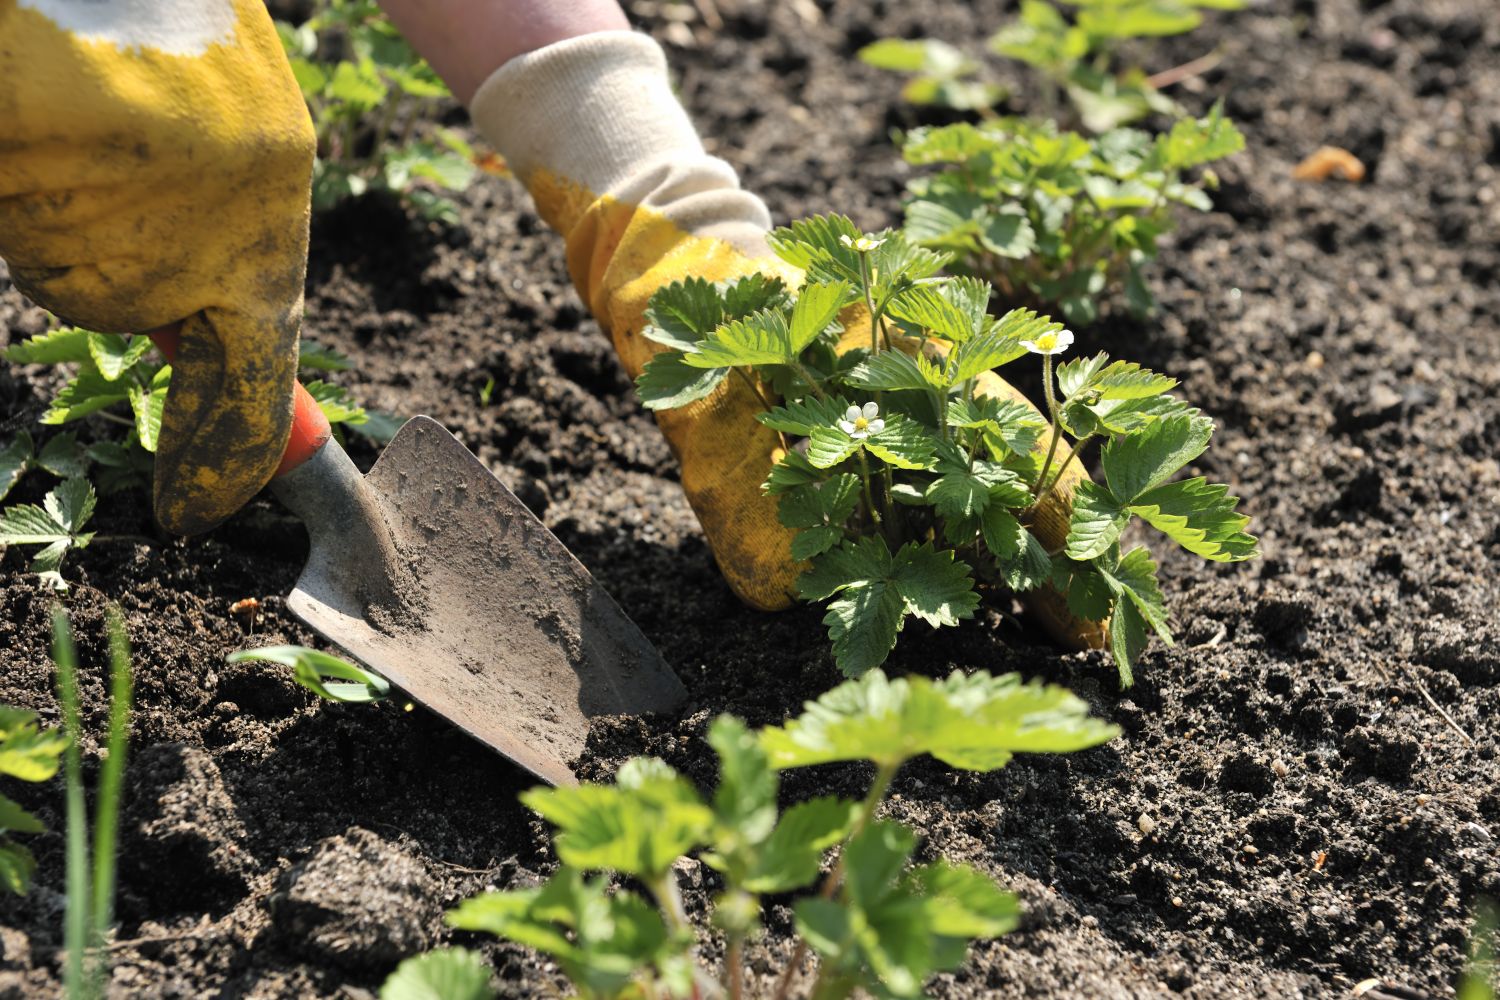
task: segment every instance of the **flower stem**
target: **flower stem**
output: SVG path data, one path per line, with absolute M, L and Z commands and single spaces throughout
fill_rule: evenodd
M 1044 395 L 1051 420 L 1051 438 L 1041 471 L 1037 479 L 1035 496 L 1040 499 L 1039 489 L 1046 479 L 1061 436 L 1060 416 L 1053 388 L 1053 368 L 1050 354 L 1043 354 Z
M 861 832 L 873 818 L 901 763 L 880 764 L 876 777 L 844 842 L 846 844 Z M 795 981 L 800 967 L 808 952 L 808 945 L 805 939 L 799 939 L 793 954 L 772 996 L 772 1000 L 786 1000 Z M 844 856 L 842 852 L 819 888 L 819 898 L 831 899 L 842 883 L 844 868 Z
M 741 368 L 737 367 L 732 369 L 744 382 L 757 397 L 768 412 L 775 407 L 761 388 L 757 380 L 752 378 Z M 784 433 L 777 431 L 783 451 L 790 451 L 790 444 Z
M 1056 473 L 1045 487 L 1038 490 L 1036 497 L 1038 503 L 1048 495 L 1051 491 L 1055 489 L 1072 461 L 1076 458 L 1085 444 L 1093 438 L 1094 434 L 1087 434 L 1075 441 L 1070 451 L 1058 468 Z
M 884 526 L 882 517 L 875 504 L 871 484 L 871 477 L 866 452 L 861 444 L 858 450 L 862 484 L 866 508 L 875 526 L 881 530 L 882 535 L 884 535 Z

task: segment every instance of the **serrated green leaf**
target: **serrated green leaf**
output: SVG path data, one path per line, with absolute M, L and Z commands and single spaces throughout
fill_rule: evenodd
M 48 410 L 41 419 L 40 423 L 56 425 L 72 421 L 110 406 L 127 402 L 129 398 L 126 385 L 122 382 L 108 382 L 93 365 L 92 360 L 86 360 L 75 377 L 68 382 L 51 402 Z
M 11 345 L 5 349 L 5 360 L 18 364 L 56 364 L 70 362 L 82 362 L 90 360 L 89 342 L 90 332 L 81 328 L 65 326 L 30 337 L 18 344 Z
M 1177 379 L 1152 372 L 1133 362 L 1115 361 L 1098 373 L 1091 381 L 1090 388 L 1099 393 L 1102 399 L 1132 400 L 1153 397 L 1169 391 L 1179 383 Z
M 633 758 L 621 767 L 614 785 L 583 784 L 575 787 L 537 788 L 522 794 L 522 802 L 559 828 L 554 845 L 562 863 L 583 869 L 604 869 L 638 876 L 650 882 L 661 877 L 680 856 L 708 843 L 713 831 L 714 814 L 690 783 L 661 761 L 654 758 Z
M 858 505 L 859 478 L 846 472 L 822 484 L 803 486 L 782 495 L 778 507 L 778 518 L 783 525 L 790 528 L 806 528 L 842 524 Z
M 1038 588 L 1050 579 L 1052 563 L 1045 547 L 1010 511 L 999 505 L 992 505 L 985 513 L 981 521 L 982 532 L 986 547 L 995 558 L 1003 579 L 1011 590 L 1020 593 Z
M 1112 566 L 1102 559 L 1093 563 L 1096 570 L 1104 579 L 1117 599 L 1117 607 L 1122 601 L 1131 604 L 1168 646 L 1175 644 L 1168 623 L 1168 612 L 1156 575 L 1156 565 L 1144 547 L 1137 547 L 1124 555 Z
M 799 292 L 790 319 L 790 353 L 796 357 L 831 324 L 835 321 L 849 297 L 850 287 L 845 281 L 824 283 L 807 283 Z
M 755 864 L 746 875 L 741 888 L 759 894 L 788 892 L 811 884 L 819 875 L 821 861 L 826 851 L 843 840 L 853 825 L 859 810 L 858 803 L 826 795 L 789 808 L 759 851 Z
M 1062 325 L 1029 310 L 1019 309 L 1008 312 L 984 334 L 964 344 L 955 352 L 956 368 L 953 378 L 955 385 L 981 373 L 1001 366 L 1026 354 L 1027 350 L 1020 342 L 1024 340 L 1034 340 L 1042 334 L 1062 330 Z
M 686 364 L 682 351 L 663 351 L 647 361 L 636 381 L 637 394 L 643 405 L 652 410 L 665 410 L 678 408 L 705 398 L 718 388 L 730 372 L 730 368 L 702 368 Z
M 848 385 L 873 391 L 926 390 L 947 388 L 948 383 L 940 370 L 925 358 L 911 356 L 900 350 L 890 350 L 869 356 L 844 375 L 843 382 Z
M 770 837 L 777 821 L 777 800 L 779 777 L 769 762 L 757 739 L 740 719 L 721 714 L 710 724 L 707 740 L 720 759 L 720 776 L 713 802 L 716 817 L 723 830 L 716 840 L 720 849 L 725 838 L 755 846 Z
M 864 235 L 849 218 L 839 215 L 822 215 L 796 221 L 789 226 L 775 229 L 766 240 L 780 259 L 806 272 L 812 280 L 860 282 L 861 277 L 860 253 L 843 243 L 841 238 L 846 236 L 852 241 Z
M 70 432 L 54 434 L 37 454 L 34 464 L 62 479 L 84 476 L 87 472 L 88 450 L 77 441 L 76 435 Z M 4 487 L 4 470 L 0 467 L 0 487 Z M 5 495 L 5 490 L 0 488 L 0 499 Z M 0 458 L 1 466 L 4 458 Z
M 654 293 L 644 314 L 646 325 L 641 332 L 646 338 L 678 351 L 691 352 L 725 320 L 721 290 L 712 283 L 700 278 L 691 278 L 663 286 Z
M 444 948 L 405 959 L 381 986 L 380 1000 L 491 1000 L 496 994 L 490 986 L 491 971 L 481 955 L 463 948 Z
M 905 604 L 905 611 L 922 619 L 934 627 L 956 625 L 960 619 L 971 617 L 978 604 L 978 595 L 974 592 L 970 566 L 956 558 L 952 550 L 937 550 L 929 543 L 918 545 L 909 542 L 899 550 L 893 561 L 892 580 Z
M 144 336 L 127 337 L 117 334 L 105 334 L 89 332 L 87 337 L 88 353 L 99 373 L 107 382 L 114 382 L 142 358 L 152 345 L 150 339 Z
M 1242 561 L 1258 556 L 1257 539 L 1243 531 L 1250 519 L 1236 510 L 1239 498 L 1227 495 L 1228 486 L 1208 483 L 1202 476 L 1156 487 L 1139 496 L 1129 509 L 1189 551 L 1213 561 Z
M 1017 674 L 994 677 L 983 671 L 969 674 L 956 671 L 942 682 L 916 676 L 891 680 L 878 669 L 843 684 L 806 704 L 804 714 L 782 726 L 763 729 L 760 737 L 773 765 L 781 769 L 840 761 L 870 760 L 886 768 L 926 753 L 962 770 L 992 770 L 1002 766 L 1017 752 L 1070 752 L 1103 743 L 1118 733 L 1117 728 L 1089 717 L 1086 703 L 1062 688 L 1022 682 Z
M 977 316 L 964 306 L 968 304 L 966 298 L 962 304 L 954 302 L 950 284 L 938 285 L 926 284 L 907 289 L 895 297 L 888 308 L 889 315 L 920 327 L 939 337 L 954 343 L 962 343 L 982 332 L 988 325 L 988 318 L 982 311 Z
M 1130 518 L 1130 511 L 1118 504 L 1108 490 L 1098 484 L 1086 480 L 1080 483 L 1074 494 L 1069 533 L 1065 545 L 1066 554 L 1071 560 L 1087 561 L 1103 554 L 1118 542 Z
M 821 400 L 813 395 L 800 399 L 792 400 L 765 412 L 756 414 L 756 420 L 774 430 L 803 437 L 810 436 L 815 427 L 833 427 L 844 415 L 849 405 L 847 401 L 837 397 Z
M 1057 367 L 1056 374 L 1059 389 L 1064 399 L 1072 399 L 1090 388 L 1109 360 L 1108 355 L 1102 351 L 1090 357 L 1077 357 L 1061 364 Z
M 787 319 L 779 310 L 770 310 L 725 323 L 699 345 L 697 351 L 682 355 L 684 363 L 698 368 L 710 368 L 792 363 L 800 351 L 794 351 Z
M 1158 169 L 1188 169 L 1231 155 L 1244 149 L 1245 139 L 1234 124 L 1223 117 L 1222 100 L 1214 105 L 1209 115 L 1201 119 L 1182 118 L 1175 122 L 1170 132 L 1158 138 L 1153 165 Z
M 57 772 L 61 757 L 68 745 L 67 735 L 60 729 L 40 730 L 37 716 L 34 712 L 0 705 L 0 773 L 30 782 L 49 781 Z
M 168 390 L 166 384 L 158 388 L 146 388 L 133 385 L 128 388 L 128 400 L 132 411 L 138 442 L 148 452 L 154 454 L 157 448 Z M 170 368 L 162 368 L 166 372 L 170 375 Z
M 846 587 L 859 586 L 890 577 L 893 558 L 884 541 L 878 538 L 862 537 L 848 542 L 820 556 L 798 580 L 799 596 L 808 601 L 824 600 Z
M 613 997 L 622 995 L 638 977 L 648 974 L 675 996 L 686 995 L 692 988 L 692 970 L 687 960 L 691 937 L 675 936 L 668 931 L 659 910 L 629 891 L 609 892 L 606 878 L 585 879 L 577 869 L 564 865 L 543 888 L 482 894 L 465 901 L 445 916 L 448 923 L 455 928 L 485 932 L 532 947 L 553 957 L 575 987 L 586 996 Z
M 884 581 L 875 581 L 845 589 L 829 606 L 823 622 L 828 629 L 836 663 L 846 676 L 857 676 L 883 663 L 893 648 L 904 623 L 905 611 L 903 602 L 895 587 Z
M 305 338 L 299 342 L 299 369 L 322 371 L 346 371 L 353 368 L 353 362 L 341 352 Z
M 1016 928 L 1020 918 L 1020 905 L 1014 894 L 1001 890 L 990 877 L 970 866 L 940 860 L 934 863 L 918 866 L 908 873 L 909 882 L 925 902 L 933 934 L 959 939 L 965 944 L 971 939 L 1000 937 Z
M 381 700 L 389 696 L 391 686 L 385 679 L 338 657 L 315 649 L 293 645 L 282 645 L 240 650 L 225 657 L 228 663 L 255 661 L 269 662 L 292 668 L 295 681 L 323 699 L 339 702 L 364 703 Z M 329 682 L 324 678 L 337 678 L 337 682 Z
M 800 486 L 821 481 L 825 474 L 814 466 L 800 452 L 790 451 L 782 456 L 772 468 L 766 480 L 762 485 L 762 490 L 769 495 L 779 495 Z
M 1204 452 L 1214 429 L 1213 421 L 1200 415 L 1182 414 L 1159 419 L 1130 435 L 1111 439 L 1102 450 L 1101 462 L 1110 491 L 1121 505 L 1134 503 L 1143 493 L 1158 486 Z
M 1055 562 L 1054 585 L 1065 594 L 1070 612 L 1078 618 L 1089 621 L 1103 621 L 1109 618 L 1113 605 L 1113 593 L 1108 583 L 1093 564 L 1058 560 L 1064 564 L 1059 572 Z
M 1037 234 L 1029 218 L 1020 209 L 1003 209 L 994 211 L 986 211 L 978 219 L 978 240 L 985 250 L 1002 258 L 1023 260 L 1031 256 L 1038 246 Z
M 328 383 L 321 380 L 314 380 L 304 384 L 304 389 L 316 400 L 330 424 L 358 425 L 365 422 L 368 418 L 366 411 L 355 402 L 346 388 Z
M 868 452 L 887 464 L 901 469 L 918 470 L 927 468 L 932 460 L 935 438 L 928 430 L 916 421 L 896 412 L 886 417 L 884 429 L 860 442 Z
M 826 469 L 837 465 L 851 457 L 861 446 L 861 441 L 853 438 L 838 427 L 821 426 L 812 428 L 806 457 L 808 462 L 815 468 Z
M 0 453 L 0 501 L 5 497 L 19 480 L 31 462 L 34 455 L 34 441 L 29 432 L 22 430 L 16 436 Z

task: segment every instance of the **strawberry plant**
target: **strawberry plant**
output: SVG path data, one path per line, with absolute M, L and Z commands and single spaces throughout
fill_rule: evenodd
M 1060 324 L 1025 308 L 991 316 L 992 287 L 971 277 L 937 277 L 948 256 L 922 248 L 898 233 L 863 234 L 847 218 L 826 215 L 772 233 L 773 251 L 806 275 L 796 292 L 760 274 L 721 286 L 694 279 L 664 287 L 653 297 L 644 334 L 664 347 L 638 377 L 638 395 L 653 410 L 679 407 L 704 397 L 728 377 L 746 381 L 766 403 L 757 420 L 780 435 L 785 449 L 763 486 L 778 499 L 781 522 L 796 531 L 791 555 L 810 564 L 798 583 L 802 599 L 829 603 L 825 621 L 839 668 L 854 677 L 883 663 L 909 618 L 947 627 L 973 615 L 983 589 L 1024 592 L 1052 584 L 1079 618 L 1106 623 L 1122 686 L 1132 683 L 1131 668 L 1153 633 L 1171 643 L 1167 609 L 1148 550 L 1123 544 L 1131 520 L 1146 522 L 1189 551 L 1216 562 L 1251 559 L 1257 547 L 1225 486 L 1172 478 L 1207 449 L 1214 421 L 1170 393 L 1177 380 L 1101 354 L 1054 364 L 1074 339 Z M 1049 550 L 1032 530 L 1038 507 L 1058 491 L 1065 472 L 1093 442 L 1100 444 L 1104 481 L 1080 489 L 1065 543 Z M 1046 415 L 1009 394 L 993 370 L 1038 355 Z
M 1045 124 L 1010 118 L 916 129 L 902 138 L 903 157 L 911 164 L 938 170 L 910 181 L 904 233 L 921 246 L 953 253 L 955 270 L 994 282 L 1004 300 L 1013 304 L 1055 304 L 1070 324 L 1086 325 L 1098 317 L 1100 296 L 1122 286 L 1129 309 L 1140 316 L 1154 309 L 1154 299 L 1144 279 L 1141 267 L 1156 256 L 1158 239 L 1173 228 L 1173 211 L 1179 204 L 1204 212 L 1212 207 L 1205 190 L 1218 182 L 1206 165 L 1244 148 L 1243 136 L 1216 106 L 1204 119 L 1179 119 L 1168 132 L 1154 137 L 1135 129 L 1117 129 L 1092 139 Z
M 371 0 L 321 0 L 308 20 L 298 25 L 276 22 L 295 77 L 312 114 L 319 145 L 311 190 L 314 209 L 324 209 L 374 188 L 395 192 L 427 218 L 456 224 L 457 208 L 442 192 L 466 189 L 476 171 L 474 152 L 458 134 L 446 129 L 418 130 L 435 117 L 440 105 L 451 96 L 445 84 L 417 54 Z
M 1019 902 L 976 868 L 940 860 L 912 864 L 919 838 L 910 828 L 876 815 L 900 766 L 926 753 L 959 770 L 993 771 L 1021 752 L 1071 752 L 1098 745 L 1116 736 L 1117 729 L 1087 715 L 1087 705 L 1064 689 L 983 674 L 889 680 L 876 669 L 827 693 L 791 722 L 752 733 L 739 719 L 722 715 L 709 727 L 708 740 L 720 761 L 718 787 L 707 797 L 659 758 L 635 758 L 622 765 L 614 784 L 534 789 L 522 801 L 555 826 L 559 869 L 540 887 L 481 894 L 462 903 L 446 917 L 456 929 L 489 932 L 551 955 L 583 998 L 744 995 L 745 946 L 759 933 L 764 896 L 800 892 L 794 907 L 799 945 L 776 987 L 775 997 L 787 996 L 809 949 L 820 958 L 810 996 L 841 999 L 862 991 L 877 996 L 918 997 L 930 976 L 962 964 L 970 939 L 999 937 L 1017 925 Z M 779 810 L 779 771 L 848 760 L 873 762 L 876 776 L 862 801 L 826 795 Z M 699 933 L 684 908 L 674 871 L 684 856 L 695 856 L 719 877 L 710 922 L 724 944 L 722 981 L 717 983 L 695 951 Z M 491 997 L 481 966 L 448 953 L 440 960 L 418 960 L 398 970 L 381 994 L 388 999 L 438 995 L 436 983 L 454 981 L 463 997 Z M 609 876 L 625 876 L 641 889 L 611 889 Z
M 1042 116 L 1050 118 L 1059 114 L 1059 94 L 1066 94 L 1078 122 L 1090 132 L 1104 133 L 1155 113 L 1178 117 L 1182 110 L 1157 88 L 1178 77 L 1171 71 L 1152 77 L 1136 66 L 1120 66 L 1120 45 L 1139 39 L 1184 34 L 1201 25 L 1204 9 L 1235 10 L 1244 6 L 1243 0 L 1022 0 L 1018 19 L 995 33 L 987 43 L 991 52 L 1033 68 L 1041 78 Z M 1005 97 L 1005 90 L 993 81 L 986 67 L 945 42 L 928 39 L 882 39 L 862 49 L 858 57 L 870 65 L 911 75 L 902 97 L 913 103 L 938 105 L 959 110 L 988 110 Z M 1074 8 L 1071 17 L 1063 8 Z

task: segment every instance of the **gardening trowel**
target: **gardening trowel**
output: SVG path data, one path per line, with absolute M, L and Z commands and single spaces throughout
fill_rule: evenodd
M 592 716 L 670 711 L 686 694 L 680 681 L 643 634 L 562 543 L 454 436 L 430 417 L 416 416 L 401 428 L 367 475 L 362 475 L 329 432 L 321 408 L 298 384 L 292 440 L 310 442 L 311 457 L 273 479 L 272 492 L 304 522 L 311 540 L 308 561 L 286 603 L 298 618 L 416 700 L 550 784 L 575 783 L 567 761 L 581 753 Z M 175 347 L 175 338 L 157 337 L 159 346 Z

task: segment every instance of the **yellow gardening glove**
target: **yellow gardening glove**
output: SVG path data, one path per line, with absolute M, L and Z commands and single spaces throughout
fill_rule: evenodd
M 0 229 L 0 252 L 18 289 L 68 322 L 102 332 L 139 333 L 184 320 L 158 444 L 154 507 L 163 527 L 185 535 L 209 529 L 238 509 L 272 476 L 289 433 L 306 260 L 310 176 L 315 142 L 311 122 L 269 16 L 261 0 L 163 0 L 149 5 L 67 0 L 0 0 Z
M 662 347 L 642 336 L 645 308 L 658 288 L 691 277 L 722 282 L 759 271 L 781 277 L 794 289 L 802 275 L 770 253 L 765 238 L 771 223 L 762 201 L 741 189 L 730 166 L 708 155 L 671 90 L 663 53 L 646 35 L 606 32 L 561 42 L 507 63 L 480 88 L 470 106 L 476 124 L 527 186 L 545 220 L 565 236 L 570 274 L 598 321 L 608 331 L 627 372 L 633 379 Z M 739 597 L 756 608 L 776 610 L 792 604 L 801 567 L 789 555 L 793 533 L 778 522 L 776 498 L 766 496 L 760 487 L 778 456 L 779 437 L 753 419 L 764 405 L 740 379 L 728 379 L 708 398 L 680 409 L 658 411 L 657 419 L 681 464 L 683 488 L 727 582 Z M 1059 548 L 1067 532 L 1067 509 L 1059 517 L 1049 509 L 1034 527 L 1045 544 Z M 1087 641 L 1067 617 L 1065 605 L 1053 594 L 1058 635 L 1073 646 Z M 868 320 L 862 329 L 854 343 L 868 343 Z M 998 378 L 996 392 L 1012 393 Z M 858 316 L 844 319 L 857 328 Z

